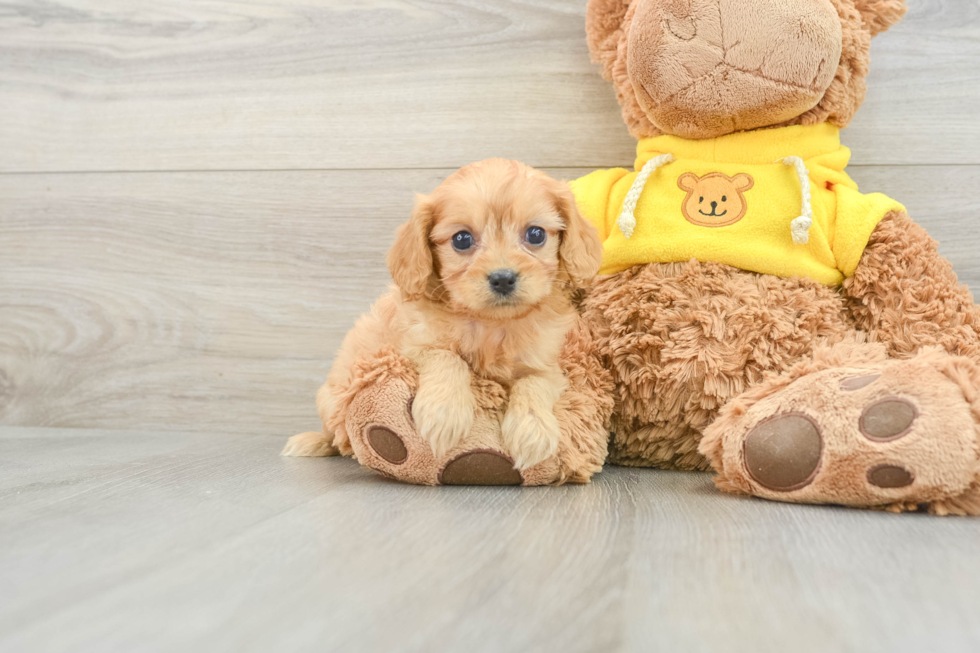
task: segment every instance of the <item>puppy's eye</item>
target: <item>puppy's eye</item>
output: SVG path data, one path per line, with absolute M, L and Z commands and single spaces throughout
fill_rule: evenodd
M 699 203 L 702 203 L 704 200 L 703 196 L 699 198 Z
M 547 238 L 547 234 L 545 230 L 539 227 L 530 227 L 525 234 L 525 239 L 528 244 L 538 246 L 543 245 Z
M 721 200 L 722 202 L 726 202 L 727 200 L 727 196 L 722 196 Z
M 452 245 L 455 250 L 460 252 L 468 250 L 473 246 L 473 237 L 471 233 L 465 231 L 461 231 L 452 236 Z

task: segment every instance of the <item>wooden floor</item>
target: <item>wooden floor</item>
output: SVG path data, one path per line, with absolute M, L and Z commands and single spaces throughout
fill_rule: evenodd
M 562 651 L 749 651 L 763 653 L 850 651 L 980 651 L 980 521 L 785 505 L 719 495 L 705 474 L 609 468 L 591 486 L 552 488 L 430 488 L 405 486 L 377 477 L 350 460 L 278 458 L 281 439 L 272 435 L 210 434 L 7 428 L 0 435 L 0 651 L 26 651 Z
M 287 435 L 317 426 L 313 396 L 345 331 L 389 281 L 382 257 L 413 201 L 461 164 L 492 156 L 518 158 L 567 179 L 604 166 L 632 165 L 634 144 L 624 129 L 612 90 L 589 62 L 583 31 L 585 0 L 130 0 L 9 0 L 0 6 L 0 651 L 374 651 L 980 651 L 980 522 L 782 505 L 719 495 L 706 475 L 609 468 L 590 486 L 553 489 L 429 489 L 395 485 L 342 460 L 285 460 L 276 455 Z M 843 139 L 854 151 L 851 173 L 863 187 L 899 198 L 937 240 L 966 283 L 980 288 L 980 232 L 976 198 L 980 182 L 980 0 L 910 0 L 907 20 L 874 42 L 868 100 Z

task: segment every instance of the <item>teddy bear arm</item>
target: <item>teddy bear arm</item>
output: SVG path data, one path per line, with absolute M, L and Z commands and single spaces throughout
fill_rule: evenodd
M 859 329 L 873 335 L 874 339 L 885 344 L 891 357 L 908 358 L 924 346 L 938 346 L 950 353 L 964 355 L 980 361 L 980 311 L 967 287 L 959 282 L 950 262 L 939 254 L 936 242 L 904 212 L 891 212 L 879 223 L 872 234 L 854 275 L 844 281 L 843 292 L 849 309 Z

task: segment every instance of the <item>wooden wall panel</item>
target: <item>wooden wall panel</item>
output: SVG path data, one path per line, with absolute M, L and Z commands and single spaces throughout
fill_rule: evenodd
M 0 175 L 0 414 L 5 424 L 263 433 L 296 431 L 317 425 L 312 399 L 344 334 L 389 282 L 383 259 L 396 225 L 408 217 L 415 191 L 429 192 L 450 170 L 426 170 Z M 964 189 L 980 188 L 980 166 L 896 167 L 855 167 L 854 174 L 865 190 L 881 190 L 901 199 L 936 238 L 966 283 L 980 288 L 980 263 L 975 213 Z M 589 170 L 563 169 L 548 172 L 570 178 Z
M 231 170 L 455 167 L 490 156 L 517 158 L 537 166 L 603 167 L 630 160 L 634 144 L 624 129 L 612 90 L 589 61 L 584 35 L 585 0 L 466 0 L 458 3 L 423 0 L 281 0 L 261 3 L 194 0 L 142 3 L 66 0 L 55 3 L 15 0 L 0 15 L 0 172 L 29 171 Z M 980 123 L 975 119 L 980 97 L 980 10 L 975 0 L 912 0 L 906 21 L 875 41 L 868 99 L 847 137 L 860 164 L 979 164 Z

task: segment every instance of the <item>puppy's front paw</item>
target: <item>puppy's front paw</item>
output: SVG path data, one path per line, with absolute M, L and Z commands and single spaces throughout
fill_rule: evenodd
M 462 388 L 447 386 L 422 384 L 413 402 L 412 413 L 419 436 L 427 442 L 437 458 L 444 456 L 460 442 L 470 431 L 473 425 L 476 402 L 469 387 Z
M 523 471 L 555 455 L 557 452 L 560 435 L 559 425 L 551 410 L 537 411 L 517 406 L 510 406 L 501 425 L 503 443 L 514 459 L 516 468 Z

